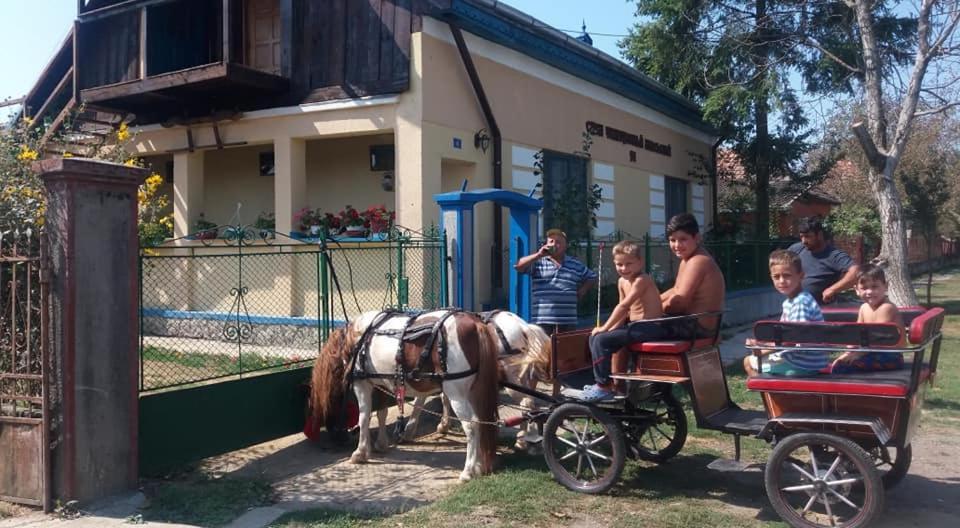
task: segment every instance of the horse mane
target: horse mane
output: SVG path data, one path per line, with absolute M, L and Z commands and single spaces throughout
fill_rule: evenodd
M 309 404 L 314 425 L 318 431 L 325 423 L 327 419 L 337 412 L 335 407 L 342 402 L 347 384 L 347 379 L 350 356 L 356 337 L 352 329 L 338 328 L 331 332 L 315 362 L 311 378 L 311 388 Z
M 527 346 L 521 362 L 520 377 L 537 381 L 548 381 L 550 376 L 549 369 L 551 358 L 551 352 L 552 342 L 550 338 L 542 328 L 535 324 L 525 323 L 523 327 L 527 342 Z
M 502 376 L 502 368 L 498 360 L 498 340 L 494 330 L 475 317 L 474 325 L 478 343 L 477 373 L 470 390 L 470 400 L 479 421 L 486 422 L 495 422 L 497 418 L 499 383 Z M 482 475 L 492 472 L 495 459 L 498 439 L 498 426 L 491 423 L 477 424 L 477 449 Z

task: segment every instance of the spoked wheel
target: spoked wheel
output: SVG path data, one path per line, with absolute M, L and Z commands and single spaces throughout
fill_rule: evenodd
M 779 515 L 793 527 L 841 527 L 852 528 L 868 526 L 883 509 L 883 486 L 871 456 L 855 443 L 845 438 L 819 433 L 800 433 L 785 438 L 774 448 L 765 470 L 765 487 L 768 498 Z
M 581 404 L 567 403 L 554 410 L 550 415 L 545 425 L 543 436 L 545 459 L 555 479 L 569 489 L 584 493 L 603 493 L 618 481 L 624 468 L 625 460 L 624 443 L 620 427 L 602 410 Z
M 650 413 L 650 417 L 639 420 L 631 424 L 632 445 L 638 458 L 647 461 L 661 463 L 673 457 L 681 451 L 687 437 L 687 419 L 681 402 L 669 392 L 658 393 L 638 406 L 639 413 L 643 414 Z
M 909 444 L 905 448 L 901 449 L 897 447 L 875 447 L 869 452 L 874 461 L 874 466 L 881 476 L 885 489 L 889 489 L 895 486 L 907 475 L 912 459 L 912 449 Z

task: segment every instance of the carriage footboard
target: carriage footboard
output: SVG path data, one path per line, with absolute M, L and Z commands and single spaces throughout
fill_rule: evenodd
M 890 430 L 879 418 L 858 416 L 835 416 L 820 414 L 786 413 L 770 419 L 757 436 L 763 438 L 769 438 L 773 436 L 778 428 L 798 429 L 812 424 L 818 427 L 829 426 L 851 426 L 861 428 L 870 428 L 880 445 L 886 445 L 892 440 L 892 434 Z

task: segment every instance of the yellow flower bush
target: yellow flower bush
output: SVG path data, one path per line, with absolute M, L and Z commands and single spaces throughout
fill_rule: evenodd
M 19 152 L 16 157 L 17 160 L 27 162 L 34 161 L 38 159 L 39 155 L 38 151 L 32 149 L 26 145 L 22 145 Z
M 117 141 L 122 143 L 130 139 L 130 134 L 128 126 L 125 122 L 120 124 L 116 133 Z
M 64 135 L 74 132 L 72 116 L 65 121 L 61 128 L 49 135 L 45 144 L 42 139 L 48 131 L 45 124 L 26 117 L 15 121 L 0 134 L 0 211 L 0 233 L 15 234 L 38 233 L 43 225 L 46 208 L 46 198 L 42 182 L 31 168 L 32 163 L 51 156 L 48 146 L 69 143 L 63 140 Z M 153 234 L 146 238 L 151 241 L 161 241 L 172 234 L 173 224 L 169 197 L 161 190 L 164 178 L 155 174 L 138 191 L 138 217 L 142 241 L 144 233 Z M 124 147 L 136 136 L 124 122 L 117 129 L 114 135 L 115 140 L 82 153 L 87 157 L 136 167 L 145 165 Z M 73 153 L 65 152 L 63 158 L 74 157 Z M 84 112 L 82 106 L 74 112 Z
M 138 189 L 138 205 L 139 233 L 141 245 L 146 246 L 154 246 L 160 244 L 167 238 L 171 237 L 173 233 L 173 220 L 172 213 L 168 212 L 170 203 L 168 195 L 160 191 L 164 181 L 163 176 L 153 172 Z

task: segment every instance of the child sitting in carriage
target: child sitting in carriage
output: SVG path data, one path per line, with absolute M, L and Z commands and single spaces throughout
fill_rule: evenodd
M 905 338 L 903 319 L 897 307 L 888 300 L 885 274 L 882 268 L 872 264 L 867 264 L 857 274 L 856 292 L 863 301 L 858 314 L 858 323 L 894 323 L 901 329 L 901 346 Z M 902 369 L 905 365 L 902 353 L 868 352 L 856 352 L 850 351 L 843 354 L 833 363 L 831 373 L 838 374 Z
M 658 336 L 640 336 L 644 330 L 630 323 L 647 319 L 654 319 L 662 317 L 662 310 L 659 291 L 653 279 L 644 272 L 643 249 L 640 244 L 630 241 L 621 241 L 613 247 L 612 251 L 615 268 L 620 277 L 618 281 L 619 302 L 603 325 L 593 329 L 589 341 L 596 384 L 584 387 L 581 398 L 586 401 L 598 401 L 611 398 L 616 393 L 611 374 L 611 366 L 613 355 L 628 343 L 644 337 L 648 339 L 654 339 Z M 652 327 L 651 331 L 656 332 L 658 327 Z
M 783 302 L 780 321 L 801 322 L 823 322 L 824 318 L 820 309 L 813 296 L 802 288 L 803 273 L 801 260 L 799 256 L 787 250 L 776 250 L 769 255 L 769 268 L 772 281 L 776 290 L 787 297 Z M 829 354 L 823 351 L 801 350 L 761 350 L 760 355 L 764 357 L 761 365 L 763 373 L 788 376 L 814 376 L 830 365 Z M 758 358 L 755 354 L 744 358 L 743 366 L 748 376 L 757 376 L 760 371 Z M 758 343 L 750 337 L 746 342 L 747 346 L 753 346 Z

